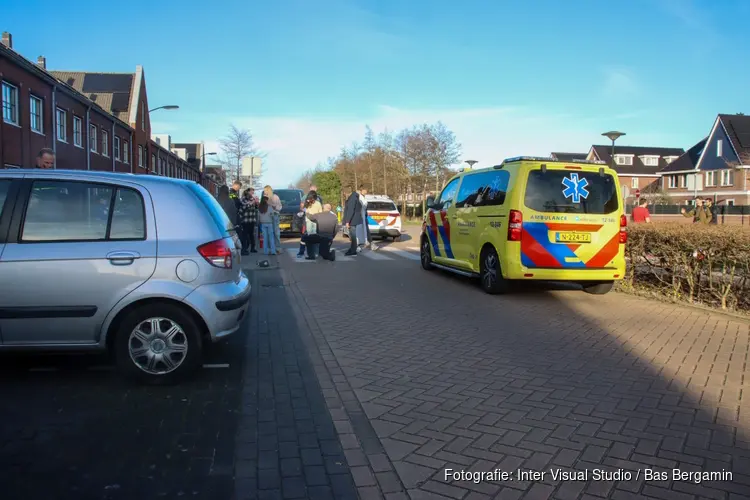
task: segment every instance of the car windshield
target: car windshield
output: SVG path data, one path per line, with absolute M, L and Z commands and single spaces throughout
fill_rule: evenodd
M 274 194 L 276 194 L 279 198 L 283 207 L 294 206 L 299 206 L 302 200 L 302 196 L 300 191 L 287 189 L 281 189 L 277 190 L 274 190 Z
M 618 210 L 619 206 L 615 179 L 609 174 L 602 175 L 592 172 L 572 172 L 568 170 L 533 170 L 529 172 L 524 202 L 526 207 L 539 212 L 591 214 L 610 214 Z
M 367 211 L 397 211 L 397 208 L 393 202 L 375 201 L 367 201 Z

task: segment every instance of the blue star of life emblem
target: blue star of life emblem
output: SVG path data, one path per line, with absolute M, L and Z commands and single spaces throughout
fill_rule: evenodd
M 500 188 L 502 184 L 502 180 L 499 175 L 492 181 L 491 186 L 491 190 L 492 192 L 496 192 L 500 191 Z
M 563 191 L 564 198 L 571 198 L 572 203 L 580 203 L 581 199 L 588 199 L 589 192 L 586 188 L 588 185 L 588 181 L 584 178 L 579 179 L 578 174 L 576 173 L 571 173 L 569 178 L 563 178 L 562 183 L 565 188 Z

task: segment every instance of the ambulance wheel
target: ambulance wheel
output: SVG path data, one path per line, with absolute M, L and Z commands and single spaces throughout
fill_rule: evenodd
M 489 294 L 503 294 L 507 292 L 509 288 L 509 281 L 503 278 L 498 256 L 494 248 L 488 246 L 482 251 L 480 269 L 480 280 L 482 289 Z
M 591 283 L 582 283 L 583 289 L 586 293 L 597 295 L 603 295 L 608 293 L 612 290 L 614 283 L 613 281 L 605 281 L 607 282 Z
M 434 270 L 432 263 L 431 249 L 429 241 L 427 237 L 423 237 L 422 242 L 420 246 L 420 257 L 422 268 L 425 270 Z

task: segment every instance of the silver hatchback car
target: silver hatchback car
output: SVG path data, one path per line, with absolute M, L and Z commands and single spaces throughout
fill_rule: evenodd
M 193 182 L 153 176 L 85 171 L 44 170 L 0 170 L 0 350 L 99 350 L 112 352 L 121 371 L 147 383 L 171 383 L 179 380 L 202 363 L 202 345 L 220 340 L 237 331 L 250 303 L 251 286 L 240 265 L 240 244 L 233 226 L 217 201 L 201 186 Z

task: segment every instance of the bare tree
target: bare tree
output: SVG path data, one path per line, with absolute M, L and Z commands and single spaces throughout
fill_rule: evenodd
M 228 173 L 227 178 L 240 179 L 241 175 L 241 167 L 243 158 L 251 156 L 264 157 L 256 148 L 251 132 L 245 129 L 241 129 L 232 124 L 227 135 L 219 140 L 219 146 L 221 153 L 219 160 L 223 167 Z

